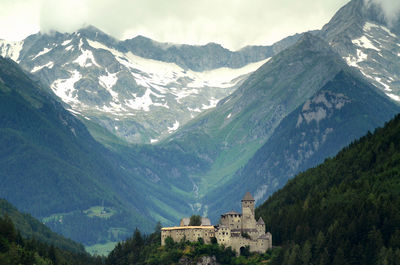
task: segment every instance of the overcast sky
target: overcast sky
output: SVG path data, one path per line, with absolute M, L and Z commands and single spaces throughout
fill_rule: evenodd
M 119 39 L 131 38 L 137 35 L 143 35 L 159 41 L 166 42 L 200 44 L 211 42 L 219 43 L 230 49 L 237 49 L 249 44 L 258 44 L 262 45 L 271 44 L 289 35 L 314 29 L 320 29 L 334 14 L 341 7 L 350 0 L 279 0 L 141 0 L 0 0 L 0 39 L 19 40 L 40 30 L 44 32 L 51 30 L 55 30 L 63 32 L 71 32 L 85 25 L 91 24 Z M 385 2 L 400 2 L 399 0 L 379 0 Z

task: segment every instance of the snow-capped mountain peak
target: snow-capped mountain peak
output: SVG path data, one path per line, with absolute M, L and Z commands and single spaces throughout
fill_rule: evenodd
M 144 48 L 136 46 L 130 50 L 128 43 L 118 41 L 102 32 L 94 27 L 88 27 L 71 34 L 64 34 L 56 33 L 49 35 L 39 33 L 31 36 L 21 42 L 16 43 L 0 42 L 1 55 L 9 57 L 18 62 L 26 70 L 37 76 L 46 83 L 63 102 L 69 105 L 72 112 L 96 122 L 113 133 L 131 142 L 149 143 L 157 141 L 167 136 L 202 112 L 215 107 L 219 100 L 231 94 L 242 82 L 246 77 L 267 61 L 269 57 L 261 58 L 257 61 L 251 61 L 238 67 L 221 67 L 205 70 L 194 70 L 181 66 L 187 64 L 145 57 L 135 54 L 135 50 Z M 223 49 L 218 44 L 206 49 Z M 168 49 L 168 45 L 162 45 L 161 49 Z
M 400 43 L 400 23 L 388 24 L 379 5 L 368 3 L 362 0 L 353 0 L 335 14 L 335 15 L 329 23 L 323 27 L 320 35 L 329 42 L 332 47 L 338 52 L 349 65 L 356 68 L 372 83 L 382 90 L 387 96 L 396 101 L 400 102 Z

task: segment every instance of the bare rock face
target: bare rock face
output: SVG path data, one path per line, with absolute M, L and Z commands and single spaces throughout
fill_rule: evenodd
M 179 264 L 186 265 L 217 265 L 220 263 L 217 263 L 216 258 L 215 256 L 202 256 L 196 261 L 193 260 L 188 257 L 182 257 L 179 262 Z

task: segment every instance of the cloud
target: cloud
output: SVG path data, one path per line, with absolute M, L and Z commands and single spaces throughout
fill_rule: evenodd
M 400 1 L 396 0 L 365 0 L 365 1 L 367 5 L 374 4 L 380 7 L 382 11 L 386 21 L 389 25 L 389 26 L 393 24 L 399 20 L 400 10 Z
M 308 0 L 283 0 L 279 1 L 273 0 L 163 0 L 26 0 L 1 0 L 0 8 L 2 8 L 15 2 L 30 2 L 36 5 L 34 9 L 22 9 L 26 14 L 37 12 L 37 24 L 43 32 L 49 32 L 53 30 L 64 32 L 71 32 L 90 24 L 95 26 L 119 39 L 130 38 L 140 34 L 164 42 L 203 44 L 210 42 L 216 42 L 234 50 L 248 44 L 266 45 L 292 34 L 322 27 L 332 17 L 335 12 L 350 0 L 326 0 L 322 1 Z M 25 16 L 21 15 L 14 20 L 25 21 Z
M 39 19 L 39 9 L 40 5 L 38 5 L 37 0 L 0 0 L 0 39 L 4 39 L 13 41 L 22 39 L 28 35 L 39 31 L 39 27 L 38 23 Z
M 40 28 L 42 32 L 47 33 L 53 31 L 68 32 L 72 32 L 84 26 L 89 21 L 89 6 L 86 0 L 71 0 L 65 1 L 45 0 L 41 3 L 40 16 Z

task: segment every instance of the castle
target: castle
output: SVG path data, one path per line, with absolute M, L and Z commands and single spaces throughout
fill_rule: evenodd
M 181 220 L 180 226 L 172 227 L 165 227 L 161 229 L 161 244 L 165 246 L 165 238 L 170 237 L 176 242 L 178 242 L 184 238 L 189 241 L 193 242 L 198 240 L 198 238 L 202 238 L 205 243 L 211 243 L 211 239 L 215 238 L 219 244 L 230 247 L 238 253 L 240 253 L 247 246 L 249 246 L 251 252 L 264 252 L 272 247 L 272 237 L 271 233 L 265 231 L 265 224 L 261 216 L 257 222 L 256 222 L 254 213 L 255 201 L 251 194 L 247 192 L 241 201 L 242 209 L 242 214 L 232 211 L 221 215 L 220 224 L 215 226 L 210 225 L 210 221 L 206 218 L 202 218 L 202 224 L 199 226 L 189 226 L 188 217 Z

